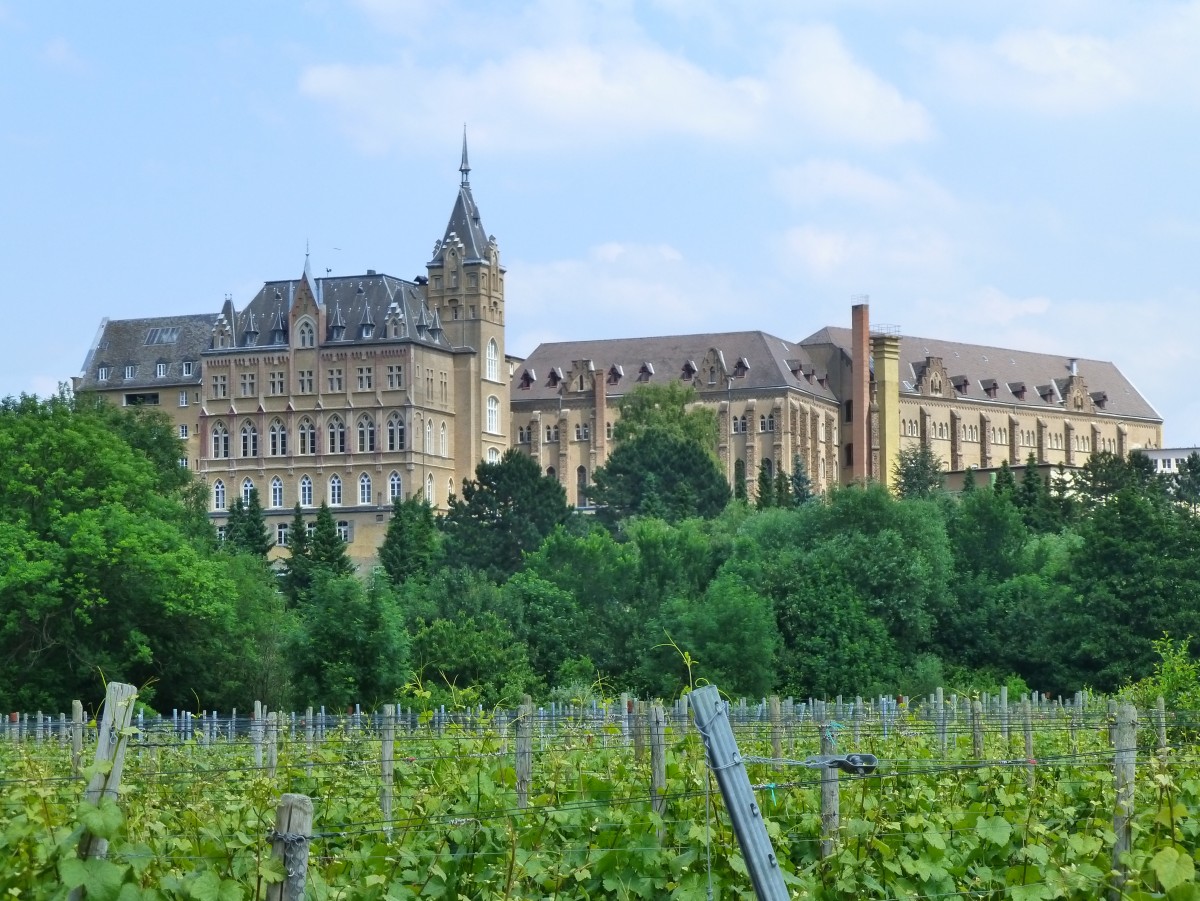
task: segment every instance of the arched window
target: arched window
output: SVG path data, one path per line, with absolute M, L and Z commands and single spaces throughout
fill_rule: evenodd
M 547 477 L 553 479 L 557 479 L 555 467 L 551 466 L 547 468 L 546 473 Z
M 258 435 L 257 430 L 253 423 L 248 421 L 241 427 L 241 457 L 254 457 L 258 456 Z
M 485 430 L 490 433 L 497 434 L 500 432 L 499 423 L 499 399 L 495 396 L 488 396 L 486 404 L 486 411 Z
M 388 421 L 387 428 L 388 452 L 404 451 L 406 438 L 404 420 L 400 413 L 396 412 L 391 415 Z
M 272 508 L 280 508 L 284 506 L 284 492 L 282 480 L 278 477 L 274 477 L 270 484 L 270 504 Z
M 271 456 L 284 456 L 288 454 L 287 441 L 287 434 L 286 427 L 280 419 L 274 419 L 269 426 L 269 447 Z
M 448 448 L 447 424 L 444 420 L 440 425 L 440 440 L 439 451 L 441 456 L 445 457 L 449 457 Z
M 375 451 L 375 425 L 373 417 L 368 414 L 365 414 L 359 418 L 357 427 L 358 447 L 358 453 L 367 453 Z
M 312 455 L 317 453 L 317 431 L 312 420 L 306 417 L 300 421 L 298 428 L 298 444 L 299 454 L 304 455 Z
M 244 504 L 249 504 L 255 491 L 255 487 L 253 481 L 247 477 L 242 484 L 241 497 Z
M 312 322 L 308 320 L 304 320 L 300 324 L 297 331 L 297 342 L 299 347 L 304 348 L 311 348 L 315 346 L 315 330 Z
M 500 461 L 501 457 L 500 451 L 494 447 L 489 447 L 487 454 L 487 462 L 492 463 L 497 463 Z
M 372 485 L 370 476 L 364 472 L 359 479 L 359 497 L 358 502 L 362 505 L 370 504 L 372 500 Z
M 436 506 L 435 492 L 434 475 L 428 474 L 426 482 L 426 501 L 432 506 Z
M 452 477 L 447 479 L 447 491 L 446 495 L 448 504 L 454 496 L 454 481 Z
M 486 378 L 493 381 L 498 381 L 498 346 L 495 339 L 490 339 L 487 346 L 486 355 Z
M 213 510 L 222 511 L 226 509 L 226 489 L 223 481 L 218 479 L 214 484 L 212 493 L 213 499 Z
M 773 463 L 771 458 L 763 458 L 761 465 L 768 478 L 773 478 Z
M 346 453 L 346 433 L 345 424 L 339 416 L 335 415 L 330 418 L 327 425 L 328 439 L 328 453 Z
M 338 475 L 334 474 L 329 478 L 329 506 L 340 506 L 342 502 L 342 481 Z
M 305 507 L 309 507 L 313 506 L 313 483 L 311 478 L 306 474 L 300 479 L 300 504 Z
M 577 468 L 577 507 L 583 507 L 587 506 L 588 483 L 588 473 L 586 468 L 582 465 Z
M 214 424 L 212 431 L 212 457 L 218 459 L 228 458 L 230 454 L 230 447 L 229 434 L 225 425 L 221 421 Z
M 398 472 L 393 471 L 389 477 L 389 499 L 393 500 L 402 499 L 403 495 L 402 486 L 402 478 Z
M 425 424 L 425 441 L 423 450 L 426 453 L 432 454 L 434 452 L 433 433 L 433 429 L 432 420 L 427 420 Z

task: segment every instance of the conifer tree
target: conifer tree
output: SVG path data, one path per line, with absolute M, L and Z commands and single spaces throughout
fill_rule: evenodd
M 313 535 L 309 544 L 309 559 L 314 570 L 320 570 L 336 575 L 349 575 L 355 570 L 346 552 L 346 543 L 338 534 L 336 525 L 328 505 L 324 501 L 318 511 Z
M 808 475 L 802 457 L 798 454 L 794 456 L 791 478 L 791 498 L 793 506 L 801 506 L 815 498 L 811 480 Z
M 1007 494 L 1011 499 L 1016 491 L 1016 482 L 1007 460 L 1003 460 L 996 475 L 993 486 L 993 490 L 998 494 Z
M 781 467 L 777 472 L 775 478 L 775 505 L 784 508 L 792 507 L 791 486 L 791 479 Z
M 962 494 L 967 495 L 972 494 L 976 488 L 976 476 L 974 467 L 967 467 L 963 474 Z
M 746 466 L 744 460 L 740 459 L 735 461 L 733 495 L 736 500 L 747 501 L 748 497 L 746 485 Z
M 257 490 L 252 488 L 249 493 L 249 501 L 244 503 L 240 497 L 236 500 L 231 510 L 227 526 L 226 540 L 230 550 L 253 555 L 265 559 L 274 544 L 268 534 L 263 510 L 259 501 Z
M 773 479 L 767 467 L 767 461 L 765 460 L 760 463 L 756 489 L 755 507 L 760 510 L 773 506 L 775 501 L 775 493 Z
M 311 575 L 312 566 L 309 535 L 301 506 L 298 502 L 294 508 L 294 515 L 288 532 L 288 546 L 289 556 L 284 566 L 283 590 L 292 603 L 298 602 L 311 585 L 312 580 Z
M 432 569 L 437 553 L 437 528 L 432 508 L 422 495 L 415 495 L 405 501 L 398 497 L 393 501 L 392 515 L 384 540 L 379 550 L 379 562 L 394 585 L 400 585 L 411 579 L 427 576 Z

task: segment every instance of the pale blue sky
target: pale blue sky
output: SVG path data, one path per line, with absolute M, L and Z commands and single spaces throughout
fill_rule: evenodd
M 721 2 L 702 0 L 492 3 L 410 0 L 155 4 L 116 14 L 111 5 L 0 1 L 0 262 L 9 280 L 7 343 L 0 358 L 0 394 L 47 391 L 77 373 L 101 319 L 216 311 L 227 292 L 242 306 L 264 280 L 298 275 L 308 241 L 315 273 L 355 274 L 371 268 L 408 278 L 420 274 L 454 202 L 462 127 L 468 125 L 474 193 L 508 270 L 508 351 L 520 356 L 543 340 L 759 328 L 795 341 L 825 325 L 848 325 L 851 296 L 869 294 L 873 319 L 912 334 L 1114 360 L 1165 417 L 1167 444 L 1200 444 L 1200 395 L 1195 386 L 1200 260 L 1200 2 Z

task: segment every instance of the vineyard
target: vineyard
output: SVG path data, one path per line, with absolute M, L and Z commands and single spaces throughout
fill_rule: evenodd
M 78 769 L 95 751 L 97 725 L 35 715 L 7 721 L 0 742 L 0 891 L 13 898 L 62 897 L 69 889 L 91 899 L 180 898 L 221 901 L 278 894 L 286 866 L 271 847 L 282 842 L 308 848 L 302 895 L 311 898 L 754 898 L 755 894 L 699 732 L 684 703 L 663 707 L 634 702 L 487 712 L 400 709 L 332 717 L 321 713 L 143 718 L 107 737 L 124 746 L 118 796 L 85 802 L 84 789 L 115 774 Z M 996 698 L 921 701 L 731 703 L 727 713 L 790 896 L 815 899 L 992 899 L 1198 898 L 1193 865 L 1200 839 L 1200 760 L 1189 740 L 1197 725 L 1194 713 L 1142 711 L 1125 804 L 1117 805 L 1123 768 L 1113 709 L 1100 698 L 1009 706 Z M 284 793 L 307 796 L 314 812 L 304 835 L 282 835 L 276 820 Z M 836 771 L 812 760 L 824 752 L 874 754 L 879 766 L 869 774 Z

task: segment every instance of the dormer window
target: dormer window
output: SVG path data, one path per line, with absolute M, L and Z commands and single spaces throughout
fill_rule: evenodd
M 638 381 L 647 383 L 654 374 L 654 370 L 652 364 L 644 361 L 639 370 Z
M 614 385 L 618 384 L 623 375 L 623 368 L 617 365 L 612 365 L 608 371 L 606 378 L 607 384 Z
M 1026 396 L 1026 385 L 1022 382 L 1014 382 L 1007 384 L 1010 391 L 1017 400 L 1024 401 Z
M 737 359 L 733 372 L 733 378 L 742 378 L 747 375 L 750 368 L 746 359 L 744 357 Z M 807 374 L 811 382 L 811 370 Z
M 557 388 L 563 382 L 563 376 L 560 368 L 554 367 L 556 368 L 551 368 L 548 378 L 548 386 L 551 388 Z
M 533 370 L 527 369 L 524 370 L 518 383 L 518 387 L 523 390 L 527 390 L 533 385 L 536 380 L 536 376 Z
M 682 378 L 685 380 L 690 380 L 694 378 L 698 370 L 695 363 L 689 360 L 684 362 L 682 369 Z
M 994 399 L 998 397 L 998 382 L 994 379 L 986 379 L 980 382 L 985 394 L 988 398 Z
M 110 371 L 108 366 L 99 366 L 97 374 L 98 381 L 107 381 L 109 378 L 109 373 Z
M 165 378 L 168 370 L 168 364 L 164 362 L 160 362 L 156 364 L 156 378 Z
M 338 341 L 343 339 L 345 331 L 345 325 L 334 325 L 332 328 L 332 340 Z
M 967 395 L 969 388 L 969 380 L 964 376 L 956 376 L 951 378 L 951 382 L 956 392 L 960 395 Z
M 586 374 L 581 374 L 577 377 L 576 384 L 576 390 L 580 392 L 586 391 Z
M 134 379 L 136 372 L 136 366 L 131 364 L 125 366 L 124 371 L 124 379 Z
M 1092 393 L 1091 398 L 1097 408 L 1103 410 L 1107 402 L 1107 396 L 1106 392 L 1101 391 L 1099 392 Z
M 361 326 L 361 338 L 366 339 L 371 338 L 373 335 L 374 325 L 370 323 L 363 323 Z
M 1050 384 L 1038 386 L 1037 391 L 1043 402 L 1051 402 L 1054 396 L 1054 386 Z

